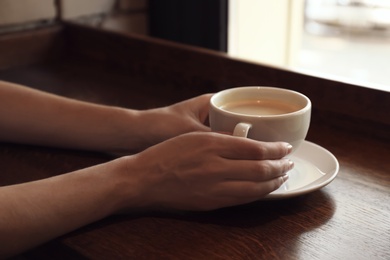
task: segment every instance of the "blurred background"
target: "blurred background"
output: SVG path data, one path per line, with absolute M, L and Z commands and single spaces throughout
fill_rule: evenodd
M 325 1 L 311 0 L 306 2 L 304 32 L 302 35 L 302 44 L 299 53 L 298 67 L 309 70 L 320 71 L 325 73 L 359 80 L 379 83 L 387 86 L 387 90 L 390 90 L 390 0 L 339 0 Z
M 107 30 L 155 37 L 224 52 L 234 57 L 275 66 L 279 66 L 324 77 L 361 84 L 367 82 L 372 86 L 390 91 L 390 0 L 209 0 L 0 0 L 0 35 L 23 30 L 31 30 L 44 26 L 51 26 L 63 20 L 69 20 Z
M 368 82 L 378 88 L 390 91 L 390 0 L 295 0 L 287 1 L 229 0 L 229 16 L 230 20 L 229 51 L 232 55 L 279 66 L 286 66 L 296 70 L 339 80 L 362 82 Z M 271 37 L 265 39 L 264 34 Z

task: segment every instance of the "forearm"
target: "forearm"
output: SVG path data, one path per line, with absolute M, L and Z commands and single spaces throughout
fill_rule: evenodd
M 14 84 L 0 81 L 0 141 L 5 141 L 83 149 L 119 152 L 130 151 L 137 151 L 184 133 L 195 131 L 211 131 L 208 127 L 203 124 L 207 119 L 208 111 L 208 103 L 211 95 L 204 95 L 166 107 L 141 111 L 84 102 L 55 95 Z
M 14 84 L 0 81 L 0 141 L 5 141 L 74 148 L 107 151 L 117 151 L 126 150 L 130 148 L 135 149 L 143 146 L 145 141 L 141 137 L 136 135 L 140 132 L 137 128 L 141 119 L 140 111 L 133 110 L 101 105 L 65 98 Z
M 115 161 L 74 172 L 43 180 L 17 185 L 0 187 L 0 258 L 21 252 L 92 222 L 96 221 L 116 212 L 122 208 L 124 197 L 128 205 L 136 207 L 136 203 L 131 204 L 129 197 L 136 197 L 137 191 L 131 189 L 121 176 L 127 171 L 122 158 Z M 128 196 L 132 191 L 134 196 Z

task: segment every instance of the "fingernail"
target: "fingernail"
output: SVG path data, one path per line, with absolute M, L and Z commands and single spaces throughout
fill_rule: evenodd
M 293 148 L 291 144 L 286 144 L 287 152 L 289 155 L 291 153 Z
M 288 159 L 288 171 L 292 170 L 294 166 L 294 162 Z
M 284 165 L 284 172 L 287 172 L 291 170 L 291 168 L 292 170 L 294 166 L 294 162 L 287 158 L 284 158 L 283 167 Z
M 283 183 L 287 181 L 289 179 L 289 175 L 285 174 L 285 175 L 281 177 L 283 181 Z

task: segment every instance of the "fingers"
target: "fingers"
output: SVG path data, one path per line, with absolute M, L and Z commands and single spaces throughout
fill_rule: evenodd
M 222 138 L 224 139 L 221 144 L 221 156 L 228 159 L 237 159 L 256 160 L 279 159 L 285 156 L 292 152 L 292 147 L 290 144 L 283 142 L 261 142 L 253 140 L 246 138 L 237 137 L 226 135 L 221 135 L 217 138 Z
M 205 123 L 205 122 L 208 117 L 209 109 L 209 105 L 210 99 L 212 96 L 212 94 L 204 94 L 194 99 L 194 107 L 200 122 Z
M 220 183 L 219 185 L 215 187 L 214 192 L 216 200 L 221 204 L 216 207 L 220 207 L 233 206 L 253 202 L 262 198 L 281 187 L 288 179 L 288 175 L 284 175 L 264 182 L 237 181 L 229 181 Z
M 212 96 L 212 94 L 204 94 L 199 96 L 198 96 L 172 105 L 171 108 L 177 109 L 181 112 L 184 110 L 191 111 L 200 122 L 204 122 L 208 116 L 209 108 L 209 103 Z
M 226 161 L 223 166 L 226 170 L 220 172 L 221 176 L 220 177 L 226 180 L 232 180 L 251 181 L 255 182 L 266 181 L 274 179 L 283 176 L 294 167 L 294 163 L 290 159 L 285 158 L 280 160 L 255 160 L 251 161 L 247 160 L 242 160 Z
M 229 181 L 221 184 L 220 191 L 220 195 L 225 195 L 237 198 L 241 198 L 251 200 L 256 200 L 261 198 L 274 191 L 280 187 L 284 183 L 288 180 L 288 175 L 284 175 L 276 178 L 271 179 L 267 181 L 257 182 L 235 181 Z
M 185 132 L 198 131 L 204 131 L 208 132 L 210 129 L 208 124 L 209 102 L 212 94 L 204 94 L 175 104 L 168 107 L 169 110 L 175 114 L 179 115 L 180 120 L 179 121 L 180 124 L 188 125 L 192 126 Z
M 197 165 L 202 165 L 203 171 L 213 173 L 207 176 L 216 180 L 225 180 L 229 179 L 234 180 L 263 181 L 269 180 L 283 175 L 294 167 L 293 163 L 288 159 L 281 159 L 291 152 L 291 147 L 288 143 L 280 142 L 266 143 L 268 142 L 259 142 L 245 138 L 241 138 L 214 133 L 194 133 L 190 134 L 193 138 L 191 139 L 196 147 L 190 150 L 191 153 L 199 153 L 202 157 L 196 156 L 201 160 L 208 163 L 202 163 Z
M 147 178 L 146 185 L 151 188 L 150 198 L 151 204 L 155 203 L 178 209 L 210 209 L 247 203 L 261 198 L 280 187 L 288 178 L 286 174 L 294 165 L 288 160 L 283 158 L 292 150 L 288 144 L 283 142 L 267 143 L 259 142 L 245 138 L 241 138 L 209 132 L 191 132 L 165 141 L 144 151 L 137 156 L 141 166 L 146 169 L 139 171 L 148 174 L 141 174 Z
M 208 126 L 209 120 L 208 121 L 209 109 L 209 104 L 212 94 L 206 94 L 199 96 L 191 100 L 192 104 L 192 109 L 195 116 L 198 121 L 204 126 L 204 130 L 206 130 L 210 131 L 209 124 Z

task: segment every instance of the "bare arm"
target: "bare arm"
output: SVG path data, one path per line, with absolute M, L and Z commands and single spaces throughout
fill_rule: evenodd
M 51 94 L 8 82 L 0 81 L 0 141 L 6 141 L 63 147 L 104 151 L 121 151 L 142 149 L 182 133 L 193 131 L 210 131 L 203 123 L 207 116 L 207 105 L 210 95 L 206 95 L 168 107 L 141 111 L 84 102 Z
M 119 206 L 120 193 L 123 188 L 120 184 L 120 179 L 114 176 L 122 171 L 120 159 L 109 163 L 100 165 L 42 180 L 10 186 L 0 187 L 0 259 L 20 253 L 82 226 L 105 217 L 113 213 Z
M 47 179 L 16 185 L 0 187 L 0 258 L 16 254 L 87 224 L 98 220 L 115 213 L 138 208 L 170 208 L 182 210 L 207 210 L 246 203 L 259 199 L 280 186 L 288 178 L 285 174 L 292 166 L 292 162 L 282 158 L 292 150 L 290 145 L 283 143 L 263 143 L 247 139 L 212 133 L 203 123 L 207 116 L 210 95 L 204 95 L 163 108 L 141 111 L 98 105 L 65 98 L 9 83 L 0 81 L 0 141 L 6 141 L 107 151 L 118 151 L 151 147 L 135 155 L 120 158 L 114 161 Z
M 293 165 L 286 159 L 280 159 L 292 150 L 286 143 L 261 143 L 248 139 L 212 133 L 199 132 L 186 134 L 168 140 L 135 155 L 125 157 L 103 164 L 39 181 L 16 185 L 0 187 L 0 258 L 16 254 L 87 224 L 101 219 L 112 214 L 134 209 L 147 209 L 156 208 L 186 210 L 209 210 L 251 202 L 259 199 L 282 185 L 287 179 L 286 173 Z

